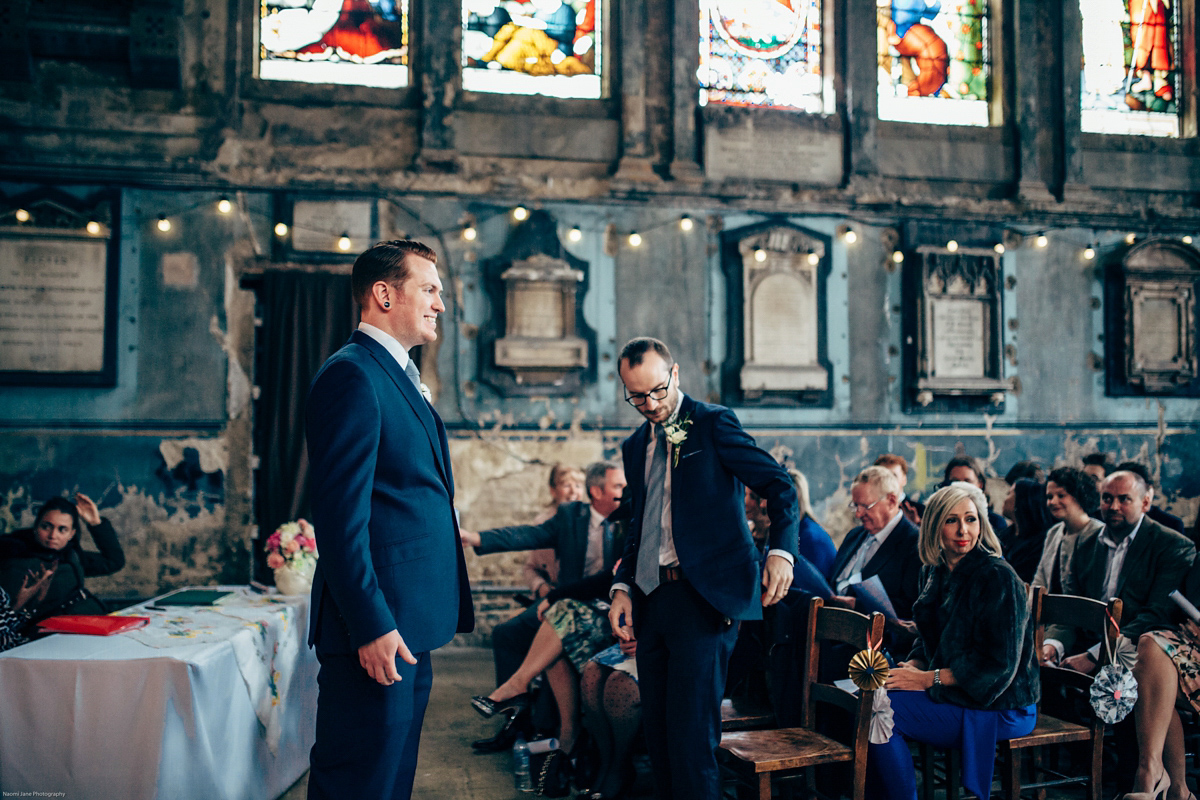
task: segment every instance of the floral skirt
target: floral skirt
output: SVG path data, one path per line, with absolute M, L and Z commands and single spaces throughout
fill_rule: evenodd
M 607 615 L 607 607 L 601 610 L 589 604 L 571 599 L 563 599 L 551 605 L 544 615 L 544 620 L 555 630 L 562 642 L 564 654 L 570 661 L 579 673 L 593 655 L 611 645 L 614 641 Z
M 1179 677 L 1179 686 L 1182 693 L 1189 701 L 1194 710 L 1200 712 L 1200 648 L 1186 636 L 1174 631 L 1161 630 L 1148 633 L 1163 649 L 1176 665 Z

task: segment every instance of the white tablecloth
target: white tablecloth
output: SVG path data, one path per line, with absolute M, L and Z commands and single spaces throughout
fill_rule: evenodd
M 273 800 L 305 772 L 314 735 L 317 661 L 307 643 L 307 596 L 277 598 L 285 603 L 266 607 L 261 599 L 240 592 L 226 608 L 228 625 L 212 624 L 212 610 L 196 614 L 205 632 L 196 640 L 181 635 L 191 608 L 146 613 L 155 619 L 142 631 L 112 636 L 53 635 L 0 654 L 0 791 L 54 793 L 73 800 L 184 800 Z M 163 633 L 170 628 L 178 642 L 164 640 Z

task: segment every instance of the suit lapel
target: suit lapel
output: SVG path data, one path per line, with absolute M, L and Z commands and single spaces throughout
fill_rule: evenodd
M 1154 523 L 1148 516 L 1144 516 L 1137 535 L 1129 545 L 1116 585 L 1116 596 L 1121 597 L 1128 576 L 1140 571 L 1142 562 L 1146 559 L 1147 551 L 1152 544 L 1151 540 L 1153 533 L 1150 527 Z
M 849 561 L 856 553 L 866 532 L 864 528 L 860 526 L 851 530 L 839 551 L 831 572 L 831 577 L 835 580 L 842 572 Z
M 429 437 L 429 442 L 442 477 L 448 488 L 452 488 L 449 472 L 445 458 L 445 437 L 444 430 L 431 405 L 425 400 L 411 380 L 403 371 L 393 356 L 380 344 L 365 334 L 355 330 L 350 340 L 363 346 L 388 375 L 417 417 Z

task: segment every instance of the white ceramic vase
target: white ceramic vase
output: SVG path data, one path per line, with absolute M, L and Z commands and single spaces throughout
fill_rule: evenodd
M 297 570 L 287 566 L 274 568 L 275 585 L 280 593 L 286 595 L 297 595 L 310 593 L 313 577 L 311 572 Z

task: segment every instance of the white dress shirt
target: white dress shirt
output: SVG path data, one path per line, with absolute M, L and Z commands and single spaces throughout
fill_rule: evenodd
M 887 538 L 903 517 L 903 513 L 898 510 L 879 532 L 873 535 L 869 534 L 864 538 L 854 556 L 849 560 L 839 576 L 835 588 L 839 594 L 843 594 L 849 585 L 862 582 L 862 570 L 873 555 L 883 545 Z
M 400 366 L 402 371 L 407 369 L 410 359 L 406 349 L 392 336 L 381 329 L 366 322 L 360 322 L 357 329 L 379 343 L 390 353 Z
M 587 543 L 584 566 L 584 576 L 590 576 L 600 572 L 604 569 L 604 537 L 603 533 L 605 517 L 599 514 L 594 507 L 590 507 L 590 512 Z

